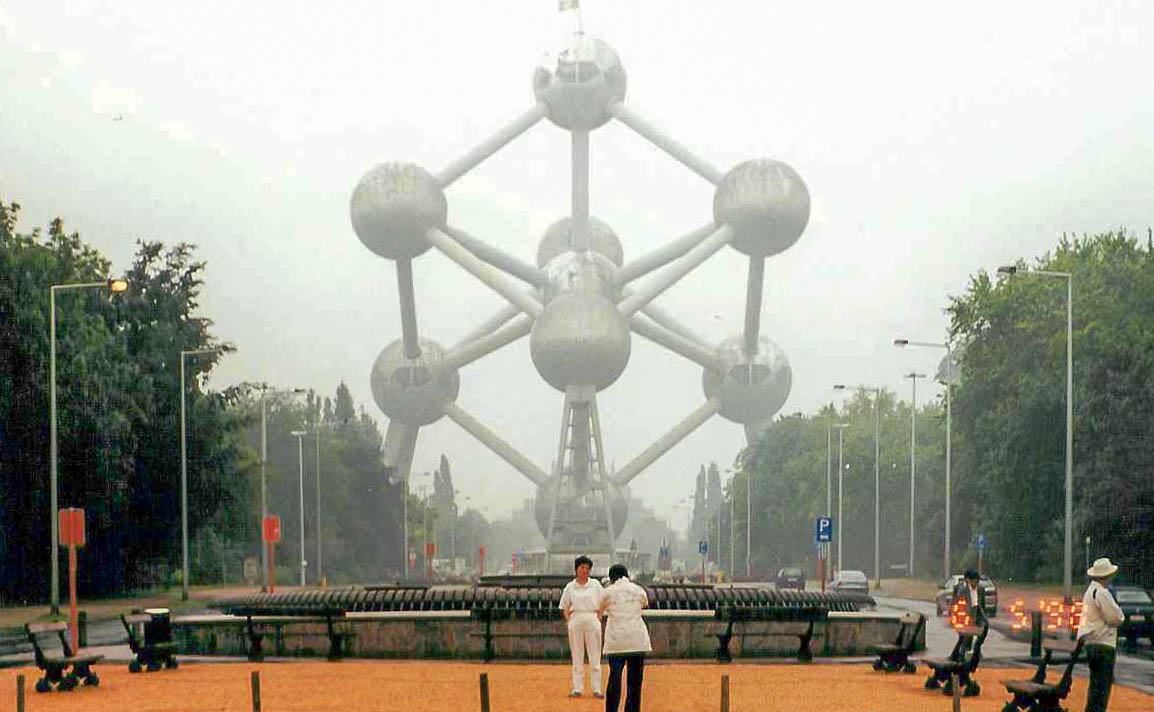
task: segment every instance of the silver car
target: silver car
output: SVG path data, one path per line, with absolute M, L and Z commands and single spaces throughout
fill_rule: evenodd
M 831 590 L 839 592 L 856 592 L 869 593 L 869 588 L 868 580 L 864 572 L 856 570 L 844 570 L 837 573 L 834 579 L 830 585 Z

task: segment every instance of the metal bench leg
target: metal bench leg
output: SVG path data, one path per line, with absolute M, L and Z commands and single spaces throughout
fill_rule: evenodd
M 326 618 L 327 631 L 330 642 L 330 648 L 328 656 L 328 661 L 337 661 L 341 659 L 342 655 L 342 638 L 336 633 L 333 621 L 331 616 Z
M 729 646 L 733 631 L 733 621 L 729 620 L 725 633 L 718 636 L 718 645 L 717 658 L 720 663 L 728 663 L 732 661 L 732 657 L 729 650 Z
M 259 661 L 263 660 L 262 640 L 262 635 L 256 631 L 250 619 L 247 626 L 248 635 L 250 642 L 250 648 L 248 658 L 251 661 Z
M 804 635 L 799 636 L 799 641 L 798 660 L 802 662 L 810 662 L 814 659 L 809 647 L 813 636 L 814 622 L 810 621 L 807 631 Z

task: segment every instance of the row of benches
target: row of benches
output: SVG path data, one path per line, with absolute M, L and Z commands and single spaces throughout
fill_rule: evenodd
M 60 691 L 69 691 L 81 685 L 99 686 L 100 678 L 92 669 L 93 664 L 102 660 L 104 656 L 99 654 L 82 655 L 69 644 L 67 634 L 67 624 L 63 622 L 27 623 L 25 628 L 28 639 L 32 646 L 34 659 L 38 668 L 44 671 L 44 676 L 34 684 L 37 692 L 47 692 L 53 689 Z M 124 614 L 120 617 L 127 634 L 127 642 L 134 656 L 128 667 L 131 672 L 139 672 L 144 669 L 152 671 L 165 667 L 174 668 L 178 665 L 175 655 L 175 645 L 169 635 L 167 640 L 150 640 L 140 632 L 139 627 L 154 624 L 154 617 L 148 614 Z

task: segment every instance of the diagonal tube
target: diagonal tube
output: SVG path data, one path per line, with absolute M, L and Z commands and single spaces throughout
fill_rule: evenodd
M 412 359 L 419 357 L 421 353 L 418 337 L 416 317 L 412 263 L 411 259 L 401 259 L 396 261 L 402 328 L 402 336 L 405 358 Z
M 758 351 L 758 346 L 765 266 L 765 258 L 758 256 L 750 256 L 747 289 L 747 297 L 743 341 L 744 351 L 747 356 L 755 356 Z
M 406 479 L 410 472 L 419 430 L 419 426 L 408 425 L 397 421 L 390 421 L 386 433 L 383 446 L 383 461 L 386 468 L 395 470 L 396 476 L 401 480 Z
M 518 319 L 486 336 L 475 340 L 451 351 L 445 355 L 441 362 L 444 367 L 450 369 L 458 369 L 515 341 L 531 332 L 534 321 L 532 317 L 524 314 Z
M 426 232 L 426 236 L 430 243 L 448 257 L 521 310 L 534 318 L 540 315 L 543 307 L 535 298 L 523 292 L 493 267 L 471 253 L 447 234 L 435 226 Z
M 461 157 L 444 168 L 434 178 L 443 187 L 447 187 L 470 170 L 478 165 L 512 140 L 529 129 L 546 115 L 546 107 L 544 103 L 538 103 Z
M 714 352 L 686 339 L 682 336 L 653 323 L 648 319 L 638 314 L 634 314 L 629 321 L 632 330 L 645 338 L 706 368 L 716 371 L 721 370 Z
M 548 475 L 534 464 L 527 458 L 454 403 L 449 403 L 442 407 L 445 414 L 484 445 L 520 472 L 528 479 L 539 487 L 544 487 L 548 482 Z
M 647 274 L 682 256 L 709 236 L 718 228 L 712 221 L 644 256 L 622 266 L 617 273 L 618 284 L 623 285 Z
M 722 225 L 711 235 L 683 256 L 672 263 L 660 274 L 654 277 L 636 292 L 623 300 L 619 305 L 619 309 L 626 317 L 631 316 L 731 241 L 735 233 L 730 225 Z
M 481 260 L 505 272 L 534 286 L 542 286 L 546 279 L 540 270 L 467 233 L 462 229 L 451 226 L 445 226 L 445 232 Z
M 457 341 L 454 345 L 449 348 L 449 352 L 457 351 L 480 339 L 490 335 L 521 313 L 520 309 L 514 305 L 505 303 L 500 310 Z
M 712 350 L 707 340 L 701 337 L 685 324 L 656 304 L 650 303 L 641 309 L 641 313 L 653 320 L 657 324 L 704 349 Z
M 614 483 L 619 487 L 623 487 L 638 475 L 646 468 L 688 435 L 707 421 L 720 410 L 720 400 L 713 397 L 678 424 L 620 470 L 613 479 Z
M 638 114 L 629 109 L 623 103 L 618 103 L 612 109 L 613 116 L 648 140 L 660 149 L 712 184 L 719 185 L 724 177 L 721 171 L 696 156 L 687 148 L 676 141 L 648 122 Z

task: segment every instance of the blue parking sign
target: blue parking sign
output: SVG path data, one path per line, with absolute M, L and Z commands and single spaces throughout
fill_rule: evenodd
M 823 543 L 832 541 L 833 535 L 833 525 L 834 521 L 832 517 L 817 517 L 815 525 L 815 538 L 817 543 Z
M 708 540 L 699 540 L 699 553 L 703 555 L 707 554 L 708 546 Z

